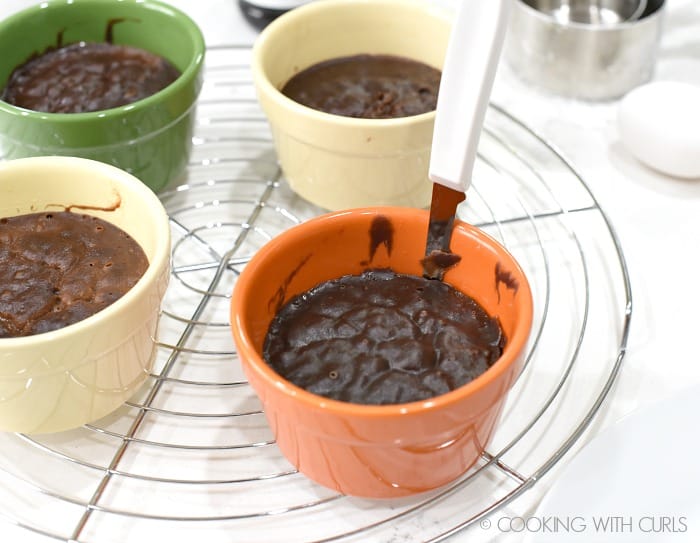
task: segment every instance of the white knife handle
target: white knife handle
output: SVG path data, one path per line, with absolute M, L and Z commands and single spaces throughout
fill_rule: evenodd
M 429 180 L 465 193 L 469 186 L 480 135 L 504 40 L 507 25 L 510 0 L 459 0 L 459 5 L 449 41 L 442 73 L 437 102 L 429 172 Z

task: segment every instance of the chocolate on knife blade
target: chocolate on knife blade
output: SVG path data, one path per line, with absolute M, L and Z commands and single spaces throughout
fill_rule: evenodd
M 426 278 L 442 280 L 445 271 L 457 263 L 461 258 L 450 252 L 450 243 L 457 207 L 466 198 L 464 193 L 445 186 L 434 182 L 426 244 L 425 257 L 422 261 L 423 267 L 423 274 Z

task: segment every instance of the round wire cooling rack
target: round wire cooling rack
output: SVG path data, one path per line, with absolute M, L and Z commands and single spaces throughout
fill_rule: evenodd
M 256 103 L 250 77 L 248 48 L 210 49 L 187 183 L 160 194 L 171 218 L 173 268 L 160 322 L 157 359 L 146 385 L 128 403 L 108 417 L 73 431 L 50 435 L 0 434 L 0 534 L 9 541 L 124 542 L 203 539 L 209 542 L 436 541 L 457 539 L 467 530 L 470 540 L 489 539 L 487 531 L 469 529 L 528 491 L 567 453 L 579 445 L 612 387 L 624 355 L 631 315 L 631 291 L 625 261 L 614 230 L 589 189 L 569 163 L 547 142 L 497 106 L 489 107 L 472 186 L 459 215 L 499 239 L 518 259 L 530 279 L 535 301 L 535 321 L 526 364 L 510 395 L 497 432 L 480 462 L 459 480 L 434 492 L 400 500 L 376 501 L 345 497 L 312 483 L 288 464 L 276 447 L 257 399 L 242 376 L 231 337 L 228 313 L 231 292 L 237 275 L 257 249 L 278 233 L 322 211 L 293 195 L 279 174 L 267 125 Z

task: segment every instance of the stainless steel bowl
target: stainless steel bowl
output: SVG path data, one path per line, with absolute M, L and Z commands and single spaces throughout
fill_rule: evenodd
M 645 11 L 647 6 L 647 0 L 525 0 L 525 3 L 542 12 L 550 15 L 558 21 L 564 24 L 571 23 L 579 23 L 596 25 L 615 24 L 639 19 Z
M 635 14 L 638 4 L 632 0 L 513 0 L 514 4 L 504 53 L 506 60 L 516 74 L 529 83 L 564 96 L 592 100 L 606 100 L 618 98 L 633 88 L 646 82 L 652 78 L 662 28 L 665 0 L 647 0 L 644 10 Z

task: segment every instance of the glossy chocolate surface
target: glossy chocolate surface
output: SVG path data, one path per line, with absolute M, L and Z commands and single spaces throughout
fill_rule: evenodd
M 136 283 L 148 266 L 147 257 L 138 243 L 122 230 L 108 222 L 93 216 L 64 211 L 35 213 L 0 219 L 0 338 L 27 336 L 55 330 L 84 319 L 103 309 L 118 299 Z
M 423 400 L 454 390 L 482 374 L 500 357 L 505 341 L 498 322 L 489 316 L 475 301 L 444 282 L 395 273 L 386 269 L 374 269 L 359 275 L 350 275 L 322 283 L 285 304 L 271 323 L 264 346 L 264 358 L 280 375 L 310 392 L 338 400 L 362 404 L 394 404 Z
M 435 110 L 441 72 L 427 65 L 407 58 L 387 55 L 370 55 L 364 54 L 333 59 L 311 66 L 292 77 L 282 88 L 282 93 L 303 105 L 328 113 L 350 117 L 380 119 L 411 116 Z
M 55 113 L 75 113 L 99 111 L 126 105 L 150 96 L 163 89 L 180 76 L 179 71 L 166 60 L 147 51 L 133 47 L 108 43 L 81 42 L 50 50 L 29 60 L 13 71 L 0 97 L 12 105 L 35 111 Z

